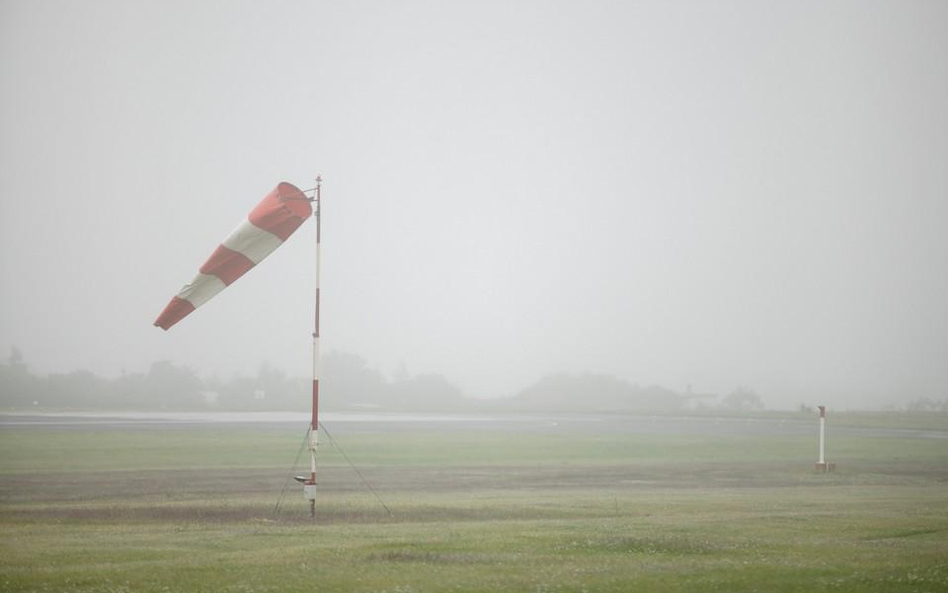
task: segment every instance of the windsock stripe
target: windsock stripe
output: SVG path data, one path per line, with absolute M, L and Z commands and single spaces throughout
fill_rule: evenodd
M 178 294 L 177 297 L 187 301 L 193 305 L 195 309 L 201 306 L 211 298 L 223 290 L 227 286 L 219 277 L 198 273 L 190 284 L 185 285 Z
M 207 275 L 212 275 L 217 277 L 226 285 L 230 285 L 241 276 L 254 267 L 255 263 L 243 254 L 239 252 L 228 249 L 225 245 L 220 245 L 200 269 L 200 273 Z
M 269 202 L 262 202 L 249 213 L 248 220 L 254 226 L 276 235 L 281 241 L 285 241 L 312 213 L 312 208 L 302 191 L 290 184 L 282 182 L 275 188 L 278 198 Z
M 155 325 L 165 330 L 167 330 L 176 323 L 195 310 L 195 307 L 189 302 L 174 296 L 157 319 Z
M 284 240 L 272 233 L 255 225 L 249 220 L 245 220 L 220 244 L 228 249 L 242 254 L 254 264 L 258 264 L 267 256 L 282 244 Z

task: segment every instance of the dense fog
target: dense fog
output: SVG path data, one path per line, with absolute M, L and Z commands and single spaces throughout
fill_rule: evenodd
M 879 408 L 948 399 L 948 199 L 948 4 L 935 2 L 538 2 L 486 3 L 395 2 L 150 3 L 101 0 L 86 2 L 5 0 L 0 6 L 0 353 L 19 351 L 21 369 L 39 382 L 67 376 L 146 396 L 148 377 L 162 369 L 191 369 L 194 392 L 226 393 L 265 368 L 291 382 L 308 375 L 313 308 L 315 227 L 310 220 L 266 261 L 167 333 L 151 325 L 157 314 L 253 205 L 282 179 L 308 189 L 323 174 L 322 343 L 326 359 L 325 402 L 357 402 L 334 365 L 351 352 L 396 402 L 399 390 L 424 394 L 433 410 L 462 399 L 562 398 L 563 385 L 580 385 L 605 401 L 589 403 L 603 408 L 634 400 L 647 410 L 659 393 L 666 408 L 721 404 L 731 394 L 751 393 L 767 408 L 822 404 L 843 408 Z

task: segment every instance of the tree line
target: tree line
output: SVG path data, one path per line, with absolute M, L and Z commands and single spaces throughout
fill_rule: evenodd
M 432 373 L 412 375 L 403 367 L 389 378 L 358 355 L 330 351 L 323 356 L 320 382 L 321 408 L 331 410 L 421 411 L 436 412 L 463 411 L 603 411 L 670 412 L 692 409 L 760 410 L 764 407 L 760 396 L 749 388 L 739 388 L 724 397 L 708 394 L 680 393 L 657 385 L 641 386 L 607 374 L 583 373 L 579 374 L 557 373 L 548 375 L 510 397 L 493 400 L 470 398 L 442 375 Z M 309 409 L 311 394 L 310 380 L 291 376 L 268 364 L 262 364 L 253 375 L 237 375 L 224 379 L 217 376 L 202 377 L 194 368 L 165 360 L 152 363 L 146 372 L 123 373 L 113 378 L 104 378 L 85 370 L 39 375 L 31 371 L 19 350 L 14 347 L 9 356 L 0 366 L 0 408 L 30 409 L 173 410 L 226 410 L 243 411 L 266 410 L 304 411 Z
M 284 371 L 263 363 L 254 375 L 237 375 L 224 379 L 217 376 L 203 377 L 192 367 L 165 360 L 153 362 L 145 372 L 124 373 L 114 378 L 104 378 L 86 370 L 38 375 L 31 371 L 19 350 L 14 347 L 6 361 L 0 364 L 0 407 L 20 409 L 31 408 L 139 410 L 308 410 L 311 397 L 311 380 L 288 376 Z M 323 376 L 320 389 L 335 396 L 323 402 L 326 408 L 360 408 L 448 410 L 461 407 L 464 399 L 460 390 L 439 374 L 422 374 L 411 376 L 404 372 L 391 381 L 356 355 L 330 352 L 323 357 Z

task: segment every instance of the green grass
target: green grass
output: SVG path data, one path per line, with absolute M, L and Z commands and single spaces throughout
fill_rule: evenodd
M 311 524 L 297 485 L 293 483 L 279 513 L 273 511 L 302 435 L 298 431 L 270 428 L 97 430 L 81 428 L 0 429 L 0 591 L 319 591 L 518 591 L 948 591 L 948 439 L 861 437 L 834 438 L 831 459 L 840 465 L 837 474 L 813 474 L 813 439 L 782 437 L 663 436 L 460 431 L 335 435 L 393 512 L 389 516 L 368 492 L 338 452 L 325 444 L 321 455 L 318 524 Z
M 772 490 L 626 494 L 609 501 L 598 493 L 578 491 L 557 497 L 499 493 L 490 498 L 464 497 L 399 499 L 392 504 L 395 514 L 410 513 L 407 522 L 339 523 L 317 526 L 253 520 L 211 523 L 197 521 L 85 522 L 31 522 L 5 525 L 0 585 L 6 590 L 161 591 L 304 591 L 314 587 L 320 591 L 622 591 L 755 590 L 936 591 L 948 588 L 945 535 L 948 530 L 945 491 L 914 488 L 868 492 L 862 489 L 845 488 L 813 496 Z M 483 516 L 447 519 L 416 513 L 432 505 L 492 509 Z M 523 507 L 557 511 L 555 518 L 538 511 L 533 518 L 521 518 Z
M 429 431 L 422 433 L 351 434 L 335 436 L 355 463 L 375 465 L 498 465 L 579 463 L 584 464 L 636 463 L 658 465 L 714 462 L 759 463 L 810 466 L 816 457 L 815 438 L 699 435 L 662 435 L 571 433 L 561 435 L 541 432 Z M 280 428 L 156 428 L 95 430 L 78 428 L 62 429 L 17 428 L 0 429 L 0 473 L 47 471 L 101 471 L 224 468 L 285 467 L 299 449 L 302 433 Z M 936 463 L 945 461 L 948 439 L 830 437 L 832 460 L 844 464 L 870 460 L 874 465 L 899 462 Z M 322 458 L 331 464 L 344 462 L 327 440 L 322 438 Z

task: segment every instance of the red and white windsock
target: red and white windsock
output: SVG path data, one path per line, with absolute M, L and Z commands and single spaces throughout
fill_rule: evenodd
M 174 296 L 153 324 L 167 330 L 175 324 L 239 278 L 279 247 L 306 219 L 312 216 L 310 201 L 301 190 L 289 183 L 281 182 L 250 212 L 248 216 L 216 249 L 200 268 L 197 276 Z

